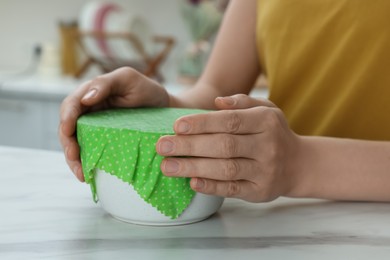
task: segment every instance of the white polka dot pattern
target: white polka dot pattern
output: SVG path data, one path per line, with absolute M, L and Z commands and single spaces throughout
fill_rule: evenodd
M 173 124 L 176 119 L 183 115 L 206 112 L 204 110 L 163 108 L 143 108 L 141 109 L 116 109 L 87 114 L 79 118 L 77 125 L 77 137 L 80 147 L 80 154 L 86 182 L 91 185 L 94 200 L 98 201 L 94 179 L 94 173 L 96 169 L 100 169 L 133 186 L 134 190 L 148 203 L 165 215 L 174 219 L 178 217 L 188 207 L 195 193 L 190 187 L 188 178 L 174 178 L 164 176 L 159 168 L 163 157 L 156 153 L 155 144 L 161 136 L 174 134 L 173 129 Z

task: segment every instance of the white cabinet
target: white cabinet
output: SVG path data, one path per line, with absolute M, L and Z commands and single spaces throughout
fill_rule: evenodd
M 45 127 L 43 130 L 44 133 L 47 138 L 44 138 L 44 147 L 45 149 L 54 150 L 62 150 L 58 136 L 58 128 L 60 120 L 60 109 L 61 101 L 51 101 L 49 102 L 45 102 L 44 104 L 44 108 L 45 110 L 44 115 L 47 119 L 44 123 Z
M 60 146 L 57 135 L 57 131 L 59 120 L 59 110 L 61 101 L 42 100 L 36 99 L 30 99 L 14 97 L 9 97 L 5 98 L 0 96 L 0 145 L 4 145 L 22 147 L 44 149 L 57 150 L 61 149 Z
M 61 148 L 57 133 L 59 118 L 60 107 L 62 100 L 81 84 L 78 80 L 67 78 L 43 78 L 38 75 L 31 75 L 0 83 L 0 145 L 12 146 L 30 148 L 56 150 L 60 150 Z

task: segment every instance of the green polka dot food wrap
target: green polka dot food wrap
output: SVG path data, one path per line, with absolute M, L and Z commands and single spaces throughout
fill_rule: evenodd
M 81 116 L 77 122 L 77 137 L 80 148 L 80 155 L 86 183 L 90 184 L 94 201 L 98 201 L 95 182 L 95 171 L 99 169 L 118 178 L 133 187 L 143 200 L 151 205 L 164 215 L 174 219 L 178 218 L 181 214 L 190 204 L 195 193 L 190 187 L 188 178 L 177 178 L 167 177 L 162 174 L 160 167 L 163 157 L 156 153 L 155 145 L 161 136 L 174 134 L 173 125 L 176 119 L 184 115 L 203 113 L 208 111 L 193 109 L 163 108 L 137 108 L 135 109 L 115 109 L 91 113 Z

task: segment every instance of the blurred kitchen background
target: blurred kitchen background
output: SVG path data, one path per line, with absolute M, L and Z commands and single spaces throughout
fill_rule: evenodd
M 229 0 L 112 0 L 108 1 L 54 0 L 0 0 L 0 145 L 56 150 L 61 150 L 57 135 L 57 129 L 59 121 L 59 108 L 63 99 L 83 82 L 100 74 L 122 66 L 131 66 L 160 82 L 170 91 L 176 93 L 184 90 L 192 85 L 200 75 L 208 58 L 215 36 Z M 260 89 L 260 96 L 267 92 Z M 266 84 L 260 80 L 260 87 Z

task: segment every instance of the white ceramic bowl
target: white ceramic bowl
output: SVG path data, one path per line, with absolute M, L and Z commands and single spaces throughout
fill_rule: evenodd
M 147 225 L 165 226 L 170 225 L 179 225 L 193 223 L 206 219 L 216 212 L 221 206 L 225 198 L 196 193 L 196 194 L 188 208 L 176 219 L 171 219 L 158 211 L 152 206 L 145 202 L 130 185 L 107 173 L 101 170 L 96 170 L 96 174 L 95 178 L 97 194 L 102 208 L 118 220 L 136 224 Z

